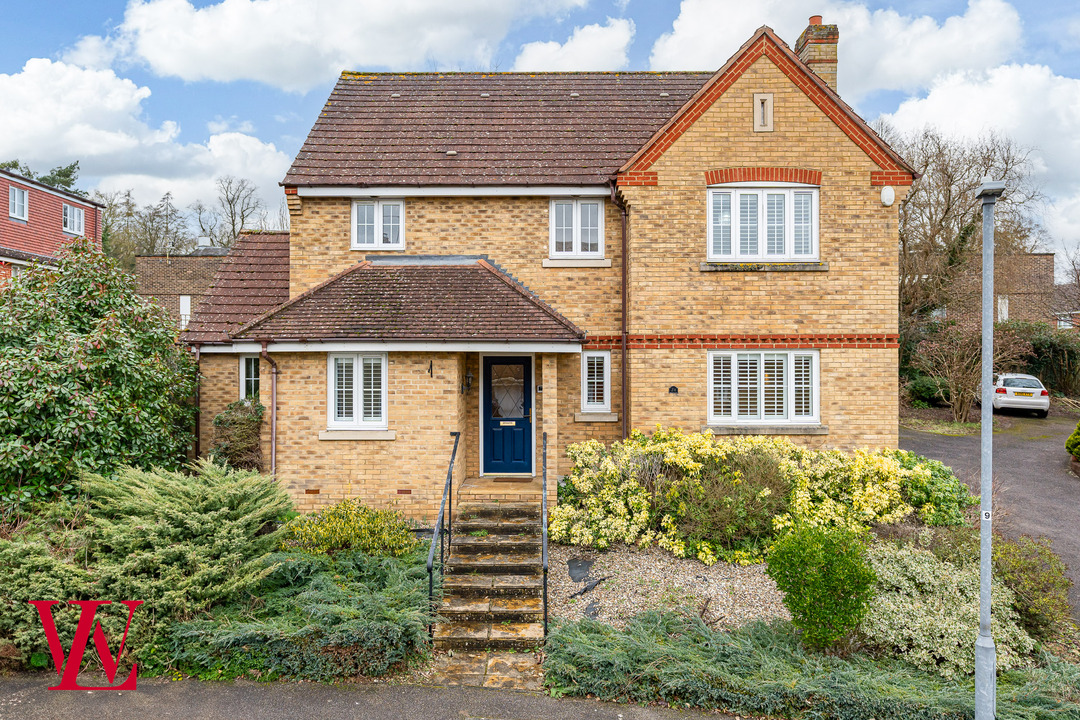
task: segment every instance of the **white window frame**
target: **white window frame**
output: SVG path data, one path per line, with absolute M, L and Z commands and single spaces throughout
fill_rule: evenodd
M 372 251 L 397 250 L 405 250 L 405 215 L 403 199 L 368 198 L 362 198 L 353 200 L 351 208 L 351 249 Z M 361 206 L 372 206 L 374 217 L 374 243 L 359 243 L 357 235 L 357 209 Z M 387 206 L 397 206 L 399 210 L 399 230 L 397 243 L 380 243 L 383 229 L 383 208 Z
M 706 196 L 707 212 L 707 259 L 711 262 L 817 262 L 820 257 L 819 218 L 819 186 L 796 183 L 731 183 L 708 187 Z M 742 253 L 739 233 L 740 223 L 740 197 L 745 195 L 756 195 L 758 204 L 757 231 L 757 253 Z M 811 253 L 796 254 L 794 245 L 795 241 L 794 207 L 795 195 L 805 193 L 811 196 Z M 785 246 L 782 253 L 768 253 L 767 195 L 784 195 L 784 236 Z M 730 195 L 730 239 L 731 247 L 729 253 L 714 252 L 714 197 L 721 194 Z
M 9 217 L 19 220 L 28 221 L 29 193 L 27 189 L 13 185 L 9 185 Z M 22 215 L 18 213 L 17 209 L 21 206 Z M 16 200 L 21 196 L 22 202 L 20 203 Z
M 63 232 L 80 236 L 84 235 L 85 229 L 85 210 L 80 207 L 64 203 L 62 207 L 62 226 Z
M 358 352 L 356 353 L 328 353 L 327 364 L 327 426 L 329 430 L 351 429 L 356 430 L 388 430 L 388 353 L 368 352 Z M 362 371 L 364 359 L 379 359 L 381 363 L 381 417 L 367 421 L 363 420 L 362 405 Z M 336 362 L 339 358 L 353 360 L 353 399 L 354 417 L 350 420 L 340 420 L 336 418 Z
M 187 325 L 189 324 L 192 312 L 192 295 L 179 295 L 179 329 L 182 330 L 186 329 Z M 186 306 L 186 313 L 185 310 L 185 304 Z
M 603 259 L 605 251 L 604 237 L 605 233 L 605 203 L 603 198 L 551 198 L 549 205 L 549 259 Z M 581 250 L 581 206 L 587 204 L 598 205 L 598 250 L 585 252 Z M 556 206 L 570 203 L 573 207 L 572 218 L 572 248 L 569 252 L 556 250 Z
M 820 424 L 820 352 L 816 350 L 782 350 L 762 349 L 758 350 L 735 350 L 709 351 L 707 355 L 707 416 L 709 425 L 790 425 L 795 426 Z M 738 382 L 734 376 L 739 355 L 785 355 L 785 410 L 786 418 L 764 417 L 764 381 L 763 360 L 759 365 L 759 381 L 757 389 L 759 413 L 762 417 L 754 418 L 738 417 Z M 796 416 L 794 412 L 794 359 L 797 355 L 812 357 L 811 366 L 812 415 Z M 721 356 L 731 357 L 733 377 L 730 406 L 732 411 L 730 415 L 716 415 L 714 405 L 714 359 Z
M 581 413 L 611 413 L 611 351 L 582 351 L 581 356 Z M 604 361 L 603 383 L 604 391 L 604 403 L 588 403 L 588 377 L 587 372 L 588 358 L 602 357 Z
M 257 398 L 259 393 L 261 393 L 261 366 L 259 372 L 259 389 L 256 395 L 249 395 L 247 392 L 248 377 L 247 370 L 247 362 L 254 359 L 257 363 L 261 360 L 259 355 L 241 355 L 239 359 L 239 399 L 243 400 L 252 397 Z

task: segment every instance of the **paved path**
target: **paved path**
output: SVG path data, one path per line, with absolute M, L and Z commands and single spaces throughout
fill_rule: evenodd
M 1073 617 L 1080 621 L 1080 481 L 1069 470 L 1069 457 L 1064 450 L 1064 442 L 1076 426 L 1076 418 L 1054 416 L 1044 419 L 1009 415 L 1011 427 L 994 433 L 994 486 L 996 490 L 994 528 L 1011 536 L 1021 534 L 1050 537 L 1057 552 L 1062 556 L 1069 568 L 1068 574 L 1074 583 L 1069 596 Z M 900 428 L 900 447 L 943 462 L 978 494 L 980 484 L 980 436 L 951 437 Z
M 97 692 L 47 691 L 57 676 L 49 672 L 0 677 L 0 720 L 58 720 L 62 718 L 92 718 L 96 720 L 191 720 L 283 720 L 293 718 L 309 720 L 667 720 L 706 718 L 705 714 L 605 703 L 581 699 L 556 699 L 536 694 L 467 687 L 392 686 L 377 684 L 330 686 L 308 683 L 199 682 L 192 679 L 176 682 L 160 679 L 139 679 L 136 692 Z

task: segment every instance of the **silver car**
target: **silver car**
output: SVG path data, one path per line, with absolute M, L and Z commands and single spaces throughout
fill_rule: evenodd
M 1011 408 L 1036 411 L 1037 416 L 1044 418 L 1047 416 L 1050 404 L 1049 393 L 1038 378 L 1030 375 L 1013 373 L 1004 373 L 997 377 L 994 388 L 993 403 L 993 409 Z

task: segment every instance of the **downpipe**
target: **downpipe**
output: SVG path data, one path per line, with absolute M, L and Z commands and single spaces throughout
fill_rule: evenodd
M 271 406 L 270 410 L 271 432 L 271 436 L 270 440 L 271 448 L 270 454 L 271 458 L 271 464 L 270 469 L 271 475 L 276 475 L 277 398 L 277 383 L 279 371 L 278 365 L 270 356 L 267 349 L 268 343 L 267 339 L 261 342 L 261 350 L 260 355 L 271 367 Z

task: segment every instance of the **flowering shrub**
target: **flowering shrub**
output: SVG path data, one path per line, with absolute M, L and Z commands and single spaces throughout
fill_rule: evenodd
M 315 554 L 332 554 L 345 550 L 357 550 L 369 555 L 399 557 L 412 551 L 419 543 L 412 534 L 410 524 L 400 513 L 389 509 L 376 510 L 363 505 L 356 499 L 347 499 L 312 514 L 294 518 L 283 528 L 284 536 L 281 549 L 294 549 Z
M 875 595 L 860 629 L 868 645 L 906 660 L 920 668 L 950 678 L 974 671 L 974 642 L 979 622 L 979 568 L 977 564 L 955 565 L 938 559 L 930 551 L 881 541 L 869 549 L 869 558 L 877 579 Z M 1013 606 L 1014 594 L 996 577 L 992 586 L 992 631 L 996 647 L 998 669 L 1006 670 L 1024 665 L 1024 656 L 1032 651 L 1035 643 L 1020 626 Z
M 814 451 L 784 439 L 751 436 L 716 441 L 709 433 L 689 433 L 658 427 L 650 437 L 635 431 L 628 440 L 614 443 L 609 448 L 594 440 L 573 445 L 567 450 L 574 467 L 560 491 L 560 503 L 551 515 L 550 531 L 553 541 L 604 549 L 614 543 L 658 544 L 681 557 L 696 557 L 709 566 L 719 559 L 744 564 L 760 562 L 772 538 L 797 524 L 860 530 L 874 523 L 895 523 L 914 513 L 925 522 L 939 524 L 963 523 L 962 507 L 970 502 L 967 490 L 944 466 L 900 451 Z

